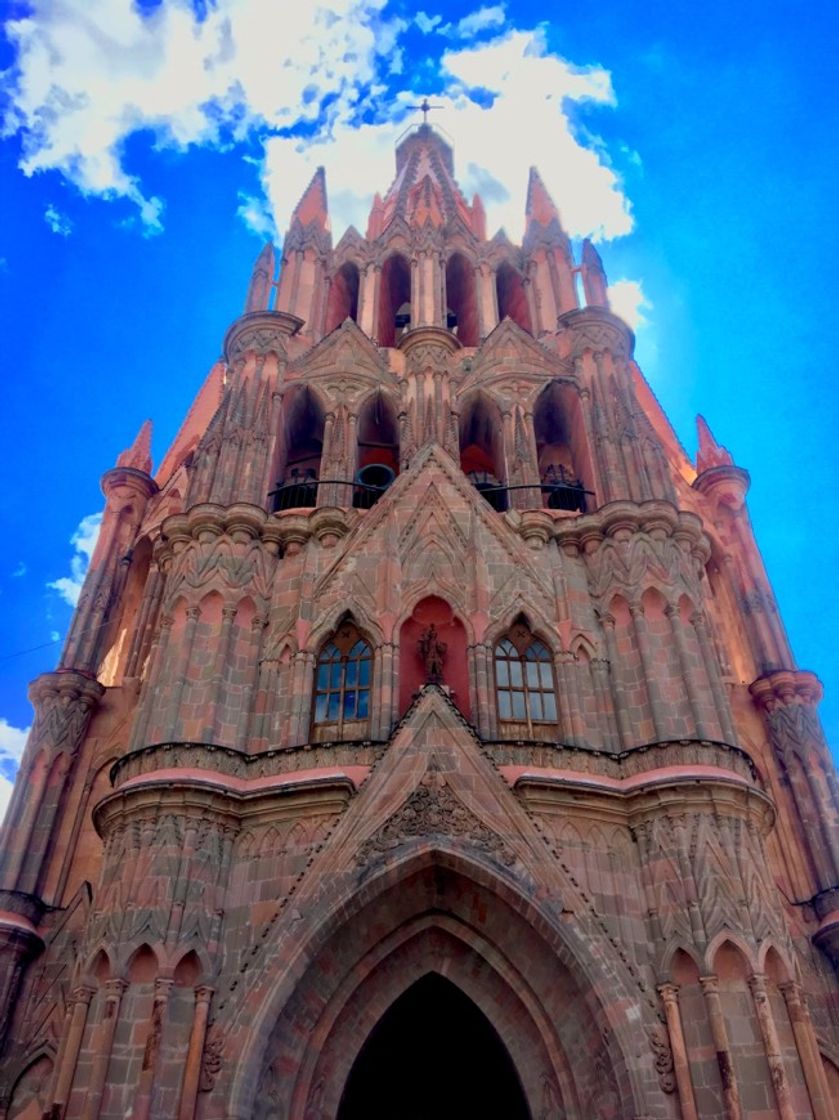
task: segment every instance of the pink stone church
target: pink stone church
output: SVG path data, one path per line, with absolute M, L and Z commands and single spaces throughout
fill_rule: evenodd
M 523 244 L 487 234 L 483 204 L 460 193 L 447 139 L 424 123 L 398 141 L 394 183 L 374 201 L 365 235 L 352 228 L 332 245 L 324 174 L 318 171 L 297 207 L 278 262 L 270 246 L 258 257 L 245 305 L 169 451 L 153 472 L 148 425 L 104 477 L 103 529 L 59 667 L 31 684 L 35 720 L 6 822 L 0 877 L 0 1119 L 36 1120 L 835 1120 L 839 1113 L 839 824 L 836 780 L 817 715 L 819 679 L 796 667 L 751 530 L 746 504 L 749 477 L 700 420 L 698 461 L 690 462 L 633 358 L 633 333 L 609 309 L 603 265 L 590 242 L 576 255 L 539 173 L 530 171 Z

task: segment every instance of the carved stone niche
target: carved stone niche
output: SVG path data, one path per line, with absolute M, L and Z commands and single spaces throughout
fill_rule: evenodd
M 305 321 L 287 312 L 264 310 L 245 314 L 235 321 L 229 329 L 224 339 L 223 350 L 225 361 L 229 364 L 251 351 L 259 355 L 264 355 L 272 351 L 282 358 L 286 354 L 286 339 L 297 334 Z

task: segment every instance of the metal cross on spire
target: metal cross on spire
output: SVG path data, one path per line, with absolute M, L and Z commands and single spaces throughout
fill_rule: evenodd
M 428 113 L 432 110 L 443 109 L 445 106 L 429 103 L 428 98 L 424 97 L 422 101 L 419 105 L 411 105 L 406 108 L 412 111 L 421 111 L 423 114 L 423 124 L 427 126 L 428 120 Z

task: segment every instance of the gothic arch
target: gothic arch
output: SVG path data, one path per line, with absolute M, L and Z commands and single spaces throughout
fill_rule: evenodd
M 393 249 L 384 260 L 379 277 L 377 340 L 380 346 L 387 347 L 394 346 L 403 330 L 411 327 L 412 301 L 412 285 L 411 266 L 407 257 L 397 249 Z
M 448 256 L 445 272 L 446 302 L 446 326 L 456 334 L 461 344 L 466 347 L 476 347 L 479 343 L 479 325 L 476 280 L 474 266 L 461 249 L 457 249 Z
M 592 450 L 589 446 L 578 389 L 567 382 L 552 379 L 539 393 L 534 403 L 533 414 L 533 425 L 538 457 L 538 470 L 541 483 L 557 487 L 543 493 L 543 503 L 551 508 L 587 510 L 585 491 L 594 491 L 593 481 Z
M 459 441 L 461 470 L 480 492 L 484 492 L 488 501 L 497 511 L 502 512 L 507 508 L 507 491 L 498 487 L 504 487 L 507 481 L 507 472 L 502 411 L 498 403 L 491 395 L 481 389 L 469 394 L 459 405 Z
M 516 621 L 523 620 L 537 638 L 546 644 L 555 659 L 562 653 L 561 641 L 555 629 L 541 610 L 532 602 L 527 603 L 519 596 L 507 608 L 497 621 L 487 627 L 483 639 L 488 649 L 492 649 Z
M 494 970 L 506 986 L 508 1001 L 525 1006 L 527 1033 L 547 1055 L 569 1120 L 598 1115 L 598 1092 L 609 1090 L 610 1117 L 629 1118 L 645 1112 L 644 1071 L 637 1068 L 637 1028 L 644 1021 L 618 1021 L 607 1008 L 624 999 L 626 1006 L 638 1006 L 638 991 L 607 944 L 592 945 L 593 928 L 562 924 L 531 897 L 523 896 L 512 874 L 446 841 L 434 844 L 420 840 L 378 867 L 349 871 L 318 890 L 317 897 L 299 909 L 300 920 L 264 947 L 288 963 L 282 973 L 264 970 L 238 995 L 236 1012 L 219 1011 L 218 1029 L 225 1033 L 230 1096 L 226 1116 L 252 1117 L 256 1091 L 281 1045 L 300 1048 L 300 1055 L 282 1055 L 299 1066 L 302 1082 L 289 1088 L 295 1102 L 311 1100 L 309 1093 L 324 1092 L 304 1058 L 311 1034 L 287 1030 L 298 1008 L 309 1008 L 317 1019 L 310 1028 L 329 1036 L 342 1008 L 382 960 L 391 959 L 390 938 L 416 936 L 429 929 L 465 944 L 482 970 Z M 570 1073 L 562 1054 L 571 1037 L 584 1037 L 601 1059 L 583 1065 L 607 1077 L 609 1085 L 593 1085 L 577 1068 Z M 397 981 L 380 990 L 380 1014 L 397 997 Z M 539 1004 L 544 999 L 562 1001 L 563 1011 Z M 305 1113 L 296 1106 L 286 1114 L 296 1120 Z M 326 990 L 321 960 L 330 961 Z M 449 980 L 458 968 L 443 961 Z M 529 1096 L 530 1106 L 538 1116 L 538 1101 Z M 502 1039 L 510 1025 L 501 1024 Z M 545 985 L 543 972 L 553 978 Z
M 345 620 L 353 623 L 362 632 L 374 651 L 379 648 L 386 639 L 381 627 L 360 605 L 356 599 L 352 612 L 344 606 L 346 599 L 333 605 L 313 626 L 305 645 L 301 647 L 301 651 L 316 656 L 324 642 Z

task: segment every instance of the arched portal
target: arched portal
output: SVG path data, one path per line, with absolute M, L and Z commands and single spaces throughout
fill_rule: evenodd
M 531 1120 L 517 1072 L 504 1045 L 487 1017 L 457 986 L 436 973 L 429 973 L 415 983 L 387 1010 L 366 1041 L 353 1066 L 341 1100 L 337 1120 L 389 1120 L 396 1114 L 403 1120 L 460 1120 L 468 1116 L 502 1116 L 507 1120 Z
M 227 1115 L 249 1120 L 324 1120 L 336 1117 L 357 1076 L 364 1089 L 364 1043 L 388 1031 L 388 1011 L 430 973 L 444 978 L 459 990 L 447 1006 L 458 1005 L 460 1018 L 483 1015 L 481 1055 L 507 1070 L 501 1084 L 518 1111 L 501 1112 L 461 1110 L 460 1115 L 528 1116 L 548 1120 L 627 1120 L 641 1112 L 639 1089 L 627 1064 L 624 1031 L 612 1024 L 606 1033 L 602 1007 L 615 997 L 614 976 L 600 989 L 594 957 L 580 970 L 562 945 L 551 945 L 553 925 L 529 910 L 521 895 L 483 863 L 443 849 L 420 844 L 414 855 L 376 860 L 354 883 L 352 904 L 335 892 L 335 882 L 324 885 L 325 896 L 307 900 L 303 913 L 321 916 L 302 945 L 286 944 L 286 961 L 263 996 L 251 991 L 248 1014 L 230 1040 L 240 1054 Z M 420 803 L 416 797 L 410 803 L 413 821 Z M 328 894 L 331 916 L 323 913 Z M 395 1106 L 392 1116 L 408 1115 Z

